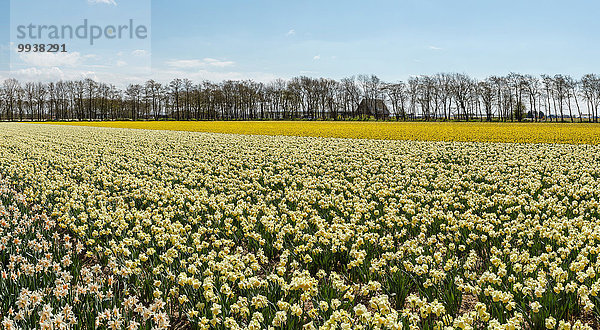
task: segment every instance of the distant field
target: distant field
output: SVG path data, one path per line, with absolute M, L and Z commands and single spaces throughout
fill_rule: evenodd
M 375 122 L 279 122 L 273 121 L 251 122 L 209 122 L 201 122 L 150 121 L 146 122 L 64 122 L 51 124 L 141 129 L 185 131 L 261 135 L 273 135 L 298 136 L 399 140 L 483 142 L 550 143 L 589 144 L 600 145 L 600 125 L 595 124 L 523 123 L 417 123 Z

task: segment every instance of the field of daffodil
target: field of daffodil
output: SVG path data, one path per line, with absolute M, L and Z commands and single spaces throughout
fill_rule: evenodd
M 0 123 L 0 315 L 3 328 L 65 328 L 152 329 L 157 328 L 274 329 L 595 329 L 600 317 L 600 167 L 600 146 L 581 144 L 539 144 L 372 140 L 285 136 L 221 134 L 195 132 Z
M 465 122 L 359 122 L 343 121 L 339 122 L 331 121 L 121 121 L 98 121 L 96 122 L 60 122 L 52 124 L 103 127 L 183 131 L 257 135 L 322 137 L 372 139 L 465 142 L 548 143 L 591 144 L 595 145 L 600 144 L 600 124 L 586 123 L 575 125 L 567 123 L 505 123 Z

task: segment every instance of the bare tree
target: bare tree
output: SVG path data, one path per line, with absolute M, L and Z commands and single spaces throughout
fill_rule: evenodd
M 458 118 L 460 119 L 461 109 L 464 116 L 464 118 L 467 122 L 469 119 L 469 113 L 467 110 L 467 103 L 469 102 L 470 92 L 474 85 L 474 82 L 471 78 L 464 74 L 457 74 L 459 73 L 453 75 L 452 87 L 452 91 L 457 105 Z
M 46 87 L 43 83 L 39 82 L 35 84 L 35 94 L 37 109 L 37 121 L 41 121 L 44 116 L 44 109 L 46 98 L 47 91 Z
M 534 121 L 539 121 L 539 116 L 537 104 L 537 99 L 539 96 L 540 86 L 539 79 L 533 76 L 529 75 L 524 75 L 524 86 L 528 95 Z
M 401 118 L 406 121 L 406 111 L 405 107 L 408 97 L 406 89 L 406 85 L 402 82 L 391 84 L 386 84 L 383 89 L 388 97 L 392 106 L 392 111 L 397 121 Z
M 184 102 L 184 107 L 187 121 L 188 120 L 192 119 L 191 114 L 190 98 L 193 87 L 193 82 L 186 78 L 184 79 L 183 80 L 183 89 L 185 93 Z
M 486 80 L 478 83 L 478 90 L 484 106 L 486 117 L 486 121 L 492 121 L 493 111 L 493 104 L 495 93 L 493 83 L 488 80 Z
M 4 89 L 3 97 L 5 101 L 6 105 L 6 109 L 5 118 L 8 120 L 13 120 L 13 112 L 18 95 L 18 91 L 20 88 L 20 84 L 17 80 L 13 78 L 8 78 L 3 83 L 3 91 Z
M 598 107 L 600 103 L 600 76 L 593 74 L 586 74 L 581 78 L 582 91 L 587 103 L 589 115 L 589 121 L 597 122 L 598 116 Z
M 181 90 L 183 83 L 182 79 L 177 78 L 173 80 L 172 80 L 169 85 L 169 89 L 175 101 L 175 109 L 174 109 L 176 121 L 181 119 L 180 115 L 181 113 L 179 103 L 180 90 Z

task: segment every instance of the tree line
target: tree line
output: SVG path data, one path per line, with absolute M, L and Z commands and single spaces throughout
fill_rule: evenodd
M 288 80 L 278 79 L 266 84 L 249 80 L 195 83 L 188 79 L 174 79 L 167 84 L 149 80 L 143 84 L 131 84 L 122 90 L 111 84 L 85 79 L 72 81 L 42 82 L 20 82 L 13 78 L 5 79 L 0 87 L 0 119 L 12 121 L 77 120 L 258 120 L 276 119 L 289 120 L 301 119 L 342 120 L 360 119 L 406 120 L 553 121 L 597 121 L 600 101 L 600 76 L 589 73 L 578 79 L 562 74 L 537 76 L 515 73 L 478 80 L 461 73 L 441 73 L 433 75 L 414 76 L 404 81 L 390 83 L 382 81 L 375 75 L 359 75 L 338 80 L 300 76 Z M 365 101 L 385 105 L 386 111 L 369 113 L 357 105 Z

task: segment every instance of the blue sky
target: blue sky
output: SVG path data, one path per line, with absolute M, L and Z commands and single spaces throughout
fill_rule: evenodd
M 175 0 L 168 1 L 120 0 L 13 0 L 11 26 L 14 30 L 15 18 L 29 15 L 38 21 L 52 17 L 61 22 L 92 17 L 101 22 L 113 20 L 122 21 L 134 16 L 142 22 L 151 13 L 151 40 L 135 43 L 117 44 L 108 42 L 98 47 L 73 47 L 78 56 L 72 56 L 75 64 L 56 58 L 49 60 L 33 56 L 26 58 L 13 52 L 11 58 L 13 74 L 26 72 L 47 79 L 57 74 L 66 79 L 84 75 L 121 84 L 151 77 L 163 82 L 177 76 L 194 80 L 253 79 L 264 81 L 301 75 L 336 78 L 371 72 L 388 81 L 404 80 L 413 75 L 441 72 L 463 72 L 479 78 L 512 71 L 535 74 L 565 73 L 577 76 L 591 72 L 600 72 L 598 34 L 600 5 L 590 1 L 446 1 L 439 0 L 375 1 L 252 0 L 193 1 Z M 51 3 L 54 9 L 34 10 L 45 4 Z M 29 9 L 15 14 L 15 6 Z

